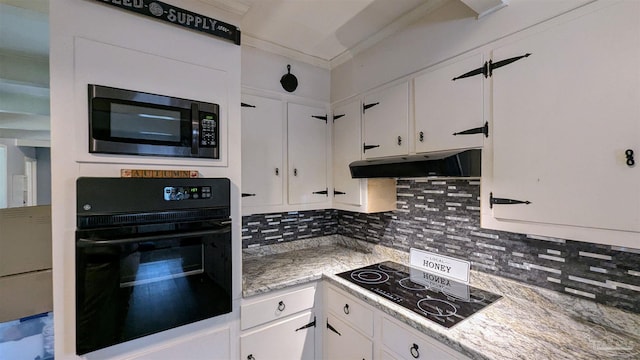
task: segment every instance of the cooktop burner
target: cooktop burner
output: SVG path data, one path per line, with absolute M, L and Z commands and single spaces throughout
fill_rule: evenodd
M 445 327 L 450 328 L 477 312 L 501 298 L 501 296 L 452 280 L 433 274 L 392 262 L 384 262 L 337 274 L 341 278 L 379 295 Z

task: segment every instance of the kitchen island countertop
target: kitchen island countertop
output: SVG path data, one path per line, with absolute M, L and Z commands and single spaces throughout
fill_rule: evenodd
M 445 328 L 335 275 L 341 272 L 385 261 L 391 261 L 408 265 L 408 254 L 377 245 L 341 239 L 336 243 L 318 243 L 313 246 L 273 254 L 245 254 L 243 261 L 243 298 L 322 279 L 359 299 L 467 356 L 475 359 L 640 359 L 640 315 L 624 311 L 567 295 L 475 271 L 471 272 L 471 285 L 503 296 L 503 298 L 450 329 Z

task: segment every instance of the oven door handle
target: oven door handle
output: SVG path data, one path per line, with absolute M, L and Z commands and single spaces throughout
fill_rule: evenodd
M 82 238 L 78 239 L 76 246 L 81 247 L 108 246 L 112 246 L 147 241 L 154 241 L 174 238 L 178 237 L 182 238 L 185 237 L 220 234 L 228 233 L 232 230 L 228 223 L 224 228 L 211 230 L 184 232 L 176 232 L 167 234 L 126 238 L 111 240 L 95 240 Z

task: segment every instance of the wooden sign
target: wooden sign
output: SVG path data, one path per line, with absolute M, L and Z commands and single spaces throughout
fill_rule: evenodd
M 189 11 L 160 1 L 150 0 L 95 0 L 101 3 L 115 6 L 121 9 L 147 16 L 193 30 L 206 33 L 220 38 L 232 41 L 237 45 L 240 45 L 241 32 L 238 27 L 212 18 Z
M 128 178 L 198 178 L 200 173 L 196 170 L 165 170 L 143 169 L 121 169 L 121 177 Z

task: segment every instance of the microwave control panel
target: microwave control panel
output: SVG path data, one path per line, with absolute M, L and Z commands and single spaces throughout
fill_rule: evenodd
M 164 201 L 200 200 L 198 199 L 210 199 L 212 195 L 212 190 L 211 186 L 168 186 L 164 188 Z
M 200 147 L 216 147 L 217 143 L 218 125 L 218 121 L 216 113 L 200 112 Z

